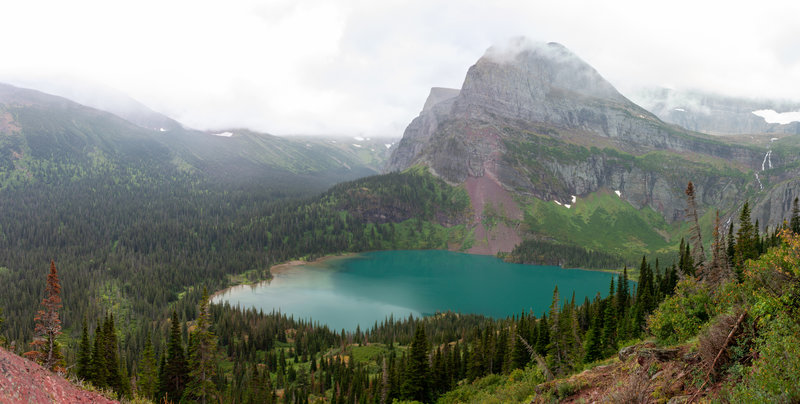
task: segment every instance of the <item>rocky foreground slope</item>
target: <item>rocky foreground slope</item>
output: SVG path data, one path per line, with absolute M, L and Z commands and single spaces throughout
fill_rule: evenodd
M 0 403 L 6 404 L 21 403 L 57 403 L 70 404 L 93 403 L 99 404 L 112 403 L 117 403 L 117 401 L 110 400 L 99 394 L 82 390 L 63 378 L 45 369 L 33 362 L 18 356 L 0 347 Z

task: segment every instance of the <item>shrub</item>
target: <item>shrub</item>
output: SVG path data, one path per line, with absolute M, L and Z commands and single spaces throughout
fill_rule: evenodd
M 711 308 L 713 306 L 710 293 L 693 279 L 687 279 L 678 283 L 674 295 L 665 299 L 652 315 L 647 320 L 648 329 L 657 339 L 661 345 L 670 345 L 682 342 L 696 335 L 700 330 L 702 326 L 713 314 Z
M 800 345 L 800 327 L 794 321 L 784 318 L 767 324 L 757 341 L 758 358 L 754 360 L 749 372 L 745 370 L 741 382 L 731 383 L 728 387 L 730 402 L 758 402 L 795 403 L 800 402 Z

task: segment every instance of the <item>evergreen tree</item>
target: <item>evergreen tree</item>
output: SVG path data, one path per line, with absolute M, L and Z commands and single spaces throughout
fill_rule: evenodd
M 744 264 L 748 259 L 756 258 L 758 254 L 756 240 L 756 234 L 755 229 L 751 221 L 749 203 L 745 202 L 741 210 L 739 219 L 740 226 L 737 232 L 736 243 L 734 253 L 734 260 L 737 276 L 741 281 Z
M 101 353 L 104 357 L 104 363 L 106 367 L 107 382 L 107 386 L 120 394 L 126 394 L 126 379 L 121 376 L 120 369 L 119 351 L 118 342 L 114 321 L 113 314 L 109 313 L 103 324 L 101 340 Z
M 610 355 L 617 351 L 617 311 L 614 293 L 614 280 L 612 278 L 608 297 L 603 320 L 602 337 L 603 355 Z
M 684 242 L 683 237 L 680 242 L 679 251 L 679 262 L 678 266 L 680 270 L 681 277 L 686 276 L 695 276 L 695 268 L 694 261 L 692 257 L 691 250 L 689 244 Z
M 55 263 L 51 260 L 45 295 L 41 303 L 42 309 L 38 311 L 34 319 L 36 339 L 31 343 L 33 350 L 25 353 L 26 356 L 40 364 L 48 370 L 61 373 L 65 372 L 65 364 L 63 356 L 60 350 L 60 346 L 56 339 L 61 333 L 61 321 L 59 315 L 59 310 L 62 306 L 60 294 L 61 288 Z
M 732 275 L 728 260 L 725 241 L 720 231 L 720 222 L 719 211 L 716 212 L 715 224 L 713 232 L 712 253 L 712 260 L 709 266 L 708 276 L 706 280 L 712 285 L 719 285 Z
M 205 287 L 201 299 L 196 327 L 192 333 L 189 363 L 190 368 L 188 381 L 184 395 L 199 401 L 204 404 L 218 396 L 218 392 L 214 380 L 216 373 L 216 360 L 217 338 L 210 330 L 211 321 L 208 308 L 209 298 Z M 304 391 L 304 387 L 299 390 Z
M 535 347 L 535 351 L 540 355 L 546 355 L 548 347 L 550 343 L 550 328 L 548 319 L 546 314 L 543 314 L 539 321 L 537 323 L 537 338 Z
M 527 341 L 530 333 L 528 329 L 528 322 L 525 316 L 522 316 L 517 324 L 514 341 L 513 341 L 511 357 L 511 369 L 523 369 L 531 359 L 531 354 L 523 341 L 524 338 L 530 345 L 531 341 Z
M 687 196 L 687 207 L 686 209 L 687 217 L 690 222 L 690 228 L 692 247 L 694 254 L 692 257 L 694 265 L 693 273 L 697 274 L 699 278 L 704 277 L 703 273 L 705 266 L 705 255 L 700 228 L 695 196 L 695 189 L 693 183 L 689 180 L 685 193 Z
M 77 367 L 76 371 L 77 377 L 83 380 L 89 381 L 91 377 L 92 346 L 90 341 L 86 317 L 84 317 L 82 323 L 82 331 L 81 340 L 79 345 L 79 349 Z
M 139 364 L 139 369 L 137 383 L 138 391 L 140 396 L 150 399 L 154 399 L 158 385 L 158 370 L 154 350 L 149 333 L 147 333 L 143 352 Z
M 168 400 L 178 401 L 183 395 L 188 376 L 188 367 L 185 356 L 182 340 L 181 325 L 178 317 L 177 312 L 173 311 L 171 328 L 169 342 L 167 348 L 167 354 L 164 369 L 160 376 L 160 394 Z
M 420 321 L 417 325 L 414 338 L 409 349 L 408 361 L 405 371 L 405 377 L 401 388 L 403 397 L 410 400 L 416 400 L 422 402 L 430 402 L 430 387 L 429 383 L 430 371 L 428 360 L 428 343 L 423 326 Z
M 800 202 L 798 197 L 795 197 L 793 201 L 792 208 L 790 223 L 790 228 L 795 234 L 800 234 Z
M 735 247 L 734 226 L 732 222 L 728 226 L 727 245 L 727 255 L 729 259 L 729 265 L 733 266 L 735 262 L 733 262 L 735 255 Z
M 108 375 L 108 369 L 106 363 L 106 357 L 103 350 L 104 345 L 103 340 L 103 334 L 101 325 L 98 325 L 95 330 L 94 337 L 94 341 L 90 369 L 90 377 L 89 379 L 93 385 L 99 388 L 105 388 L 109 385 L 107 383 Z
M 629 286 L 628 282 L 627 266 L 624 266 L 623 273 L 619 277 L 617 285 L 616 302 L 617 318 L 621 319 L 624 316 L 628 306 L 629 300 Z
M 603 347 L 600 328 L 599 316 L 594 316 L 592 319 L 592 324 L 585 336 L 585 351 L 584 362 L 589 363 L 602 358 L 603 356 Z

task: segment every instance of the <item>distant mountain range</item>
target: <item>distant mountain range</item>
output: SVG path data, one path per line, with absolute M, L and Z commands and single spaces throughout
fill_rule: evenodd
M 800 102 L 744 99 L 697 91 L 680 91 L 660 88 L 640 90 L 633 96 L 636 101 L 666 122 L 676 124 L 690 130 L 717 135 L 758 134 L 793 135 L 800 134 L 800 115 L 796 121 L 784 123 L 769 122 L 762 116 L 755 113 L 761 111 L 773 111 L 783 113 L 800 111 Z
M 144 163 L 162 165 L 181 172 L 194 175 L 199 179 L 244 182 L 255 180 L 303 186 L 319 191 L 339 182 L 378 173 L 388 155 L 392 140 L 337 137 L 303 137 L 285 138 L 239 129 L 205 132 L 193 130 L 130 99 L 118 97 L 114 109 L 119 115 L 82 105 L 63 98 L 0 83 L 0 187 L 13 183 L 42 180 L 45 166 L 61 165 L 76 179 L 82 176 L 96 174 L 104 167 Z M 102 103 L 109 104 L 107 96 Z
M 300 137 L 283 138 L 241 129 L 206 132 L 193 130 L 124 96 L 105 97 L 94 104 L 116 106 L 104 111 L 32 90 L 0 85 L 0 188 L 77 180 L 93 176 L 142 180 L 156 178 L 162 187 L 174 181 L 202 183 L 269 187 L 287 195 L 308 195 L 340 182 L 385 171 L 400 171 L 420 166 L 454 186 L 462 186 L 470 193 L 474 242 L 469 251 L 488 254 L 511 250 L 523 240 L 532 239 L 631 256 L 672 251 L 684 232 L 685 186 L 690 179 L 697 186 L 703 226 L 708 232 L 716 209 L 727 223 L 747 199 L 753 206 L 753 214 L 763 226 L 774 226 L 788 217 L 792 199 L 800 193 L 800 135 L 794 134 L 798 123 L 770 124 L 752 113 L 757 108 L 787 111 L 797 106 L 789 103 L 757 102 L 714 96 L 658 91 L 638 97 L 649 102 L 646 109 L 622 95 L 593 68 L 563 46 L 518 39 L 507 47 L 492 47 L 468 71 L 461 89 L 432 88 L 419 116 L 408 125 L 401 141 L 355 137 L 324 138 Z

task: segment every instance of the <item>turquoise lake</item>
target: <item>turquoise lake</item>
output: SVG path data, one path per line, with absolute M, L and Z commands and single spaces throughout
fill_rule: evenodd
M 562 300 L 570 299 L 574 290 L 577 303 L 581 304 L 587 295 L 591 300 L 599 292 L 606 297 L 613 274 L 605 272 L 507 263 L 495 257 L 436 250 L 417 250 L 413 251 L 379 251 L 328 260 L 321 263 L 299 266 L 277 273 L 271 281 L 256 285 L 234 287 L 214 298 L 214 302 L 228 301 L 232 305 L 262 309 L 266 312 L 277 311 L 303 319 L 309 319 L 337 330 L 344 329 L 353 330 L 359 325 L 366 329 L 392 315 L 396 320 L 412 314 L 416 317 L 447 311 L 480 314 L 500 318 L 532 310 L 538 316 L 550 306 L 554 287 L 558 285 Z

